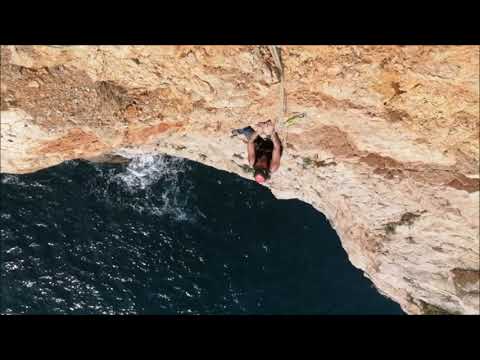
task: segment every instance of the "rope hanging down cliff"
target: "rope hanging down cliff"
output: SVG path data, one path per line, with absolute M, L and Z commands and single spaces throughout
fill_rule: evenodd
M 281 46 L 268 46 L 269 50 L 271 54 L 279 75 L 280 79 L 280 94 L 279 113 L 278 120 L 275 121 L 275 127 L 282 135 L 284 144 L 287 145 L 288 135 L 288 127 L 293 124 L 295 119 L 301 118 L 305 117 L 306 113 L 298 113 L 286 119 L 287 113 L 287 95 L 285 89 L 285 77 L 283 64 L 281 54 Z
M 279 114 L 278 121 L 276 121 L 276 128 L 278 123 L 282 129 L 278 129 L 283 131 L 283 120 L 287 112 L 287 104 L 284 83 L 284 72 L 283 65 L 281 59 L 281 48 L 278 46 L 269 46 L 269 49 L 280 77 L 280 101 Z

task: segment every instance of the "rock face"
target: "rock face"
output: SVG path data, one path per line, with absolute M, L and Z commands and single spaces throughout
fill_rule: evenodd
M 364 271 L 382 293 L 398 302 L 407 313 L 480 313 L 479 256 L 479 46 L 284 46 L 281 51 L 288 115 L 303 111 L 307 115 L 288 126 L 279 126 L 284 149 L 281 167 L 268 186 L 278 198 L 298 198 L 309 203 L 326 215 L 338 233 L 352 263 Z M 191 159 L 250 178 L 244 141 L 230 137 L 230 130 L 271 118 L 280 122 L 282 113 L 280 74 L 267 47 L 248 46 L 1 46 L 1 171 L 8 173 L 32 172 L 74 158 L 96 158 L 115 153 L 160 152 Z

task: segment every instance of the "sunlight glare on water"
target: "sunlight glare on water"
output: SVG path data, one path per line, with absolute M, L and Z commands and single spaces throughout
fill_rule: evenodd
M 1 282 L 2 298 L 0 312 L 8 314 L 326 314 L 402 314 L 399 306 L 377 292 L 369 280 L 350 264 L 335 232 L 324 217 L 309 205 L 295 200 L 276 200 L 268 189 L 238 176 L 182 159 L 159 155 L 145 154 L 133 156 L 127 165 L 95 164 L 84 161 L 71 161 L 31 174 L 19 175 L 1 174 L 2 207 L 0 213 L 0 225 L 2 265 Z

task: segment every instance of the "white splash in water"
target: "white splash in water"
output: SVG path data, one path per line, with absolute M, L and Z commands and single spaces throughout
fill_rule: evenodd
M 143 190 L 160 180 L 176 183 L 179 174 L 185 171 L 185 160 L 178 158 L 167 158 L 166 156 L 160 155 L 144 154 L 144 155 L 137 156 L 132 157 L 127 167 L 125 172 L 117 175 L 116 178 L 125 184 L 130 191 L 134 192 L 139 190 Z
M 121 155 L 130 159 L 130 161 L 124 172 L 113 176 L 112 180 L 122 185 L 122 187 L 131 193 L 137 193 L 141 192 L 143 196 L 137 201 L 132 202 L 128 205 L 136 211 L 142 213 L 148 213 L 160 216 L 168 214 L 173 216 L 176 220 L 181 221 L 193 220 L 191 215 L 187 214 L 188 191 L 180 191 L 179 180 L 179 175 L 183 173 L 187 170 L 187 164 L 184 159 L 155 154 L 136 154 L 130 155 L 126 153 L 122 153 Z M 152 186 L 161 180 L 164 185 L 161 192 L 153 192 L 151 186 Z

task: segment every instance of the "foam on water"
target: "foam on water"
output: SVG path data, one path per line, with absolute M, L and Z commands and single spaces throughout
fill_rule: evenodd
M 120 186 L 129 193 L 137 196 L 134 200 L 124 205 L 130 207 L 138 212 L 152 214 L 159 216 L 169 215 L 174 217 L 177 221 L 194 221 L 193 212 L 187 210 L 187 204 L 191 186 L 187 187 L 187 191 L 180 191 L 179 183 L 180 177 L 188 169 L 186 161 L 180 158 L 174 158 L 159 154 L 133 154 L 125 152 L 118 153 L 130 160 L 124 171 L 110 175 L 108 183 L 114 183 Z M 153 186 L 161 181 L 163 185 L 160 192 L 158 188 Z
M 124 183 L 129 191 L 134 192 L 145 189 L 162 179 L 169 182 L 174 186 L 178 180 L 178 175 L 185 172 L 185 160 L 178 158 L 168 158 L 164 155 L 150 154 L 145 154 L 132 157 L 125 171 L 115 176 L 115 180 L 117 180 Z

